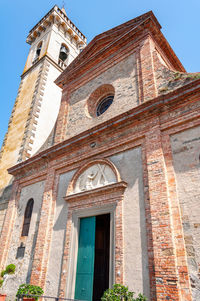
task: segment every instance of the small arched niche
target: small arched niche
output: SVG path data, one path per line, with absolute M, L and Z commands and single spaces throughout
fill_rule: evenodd
M 120 176 L 118 171 L 114 165 L 109 161 L 100 159 L 101 160 L 96 160 L 87 164 L 80 169 L 78 171 L 74 176 L 68 188 L 67 195 L 85 192 L 86 191 L 98 188 L 115 183 L 120 182 Z
M 32 198 L 28 200 L 24 215 L 24 220 L 22 230 L 21 236 L 28 236 L 31 220 L 32 214 L 34 203 L 34 202 L 33 198 Z

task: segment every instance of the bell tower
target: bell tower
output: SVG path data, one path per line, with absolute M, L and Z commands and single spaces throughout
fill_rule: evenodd
M 29 32 L 26 42 L 30 45 L 30 49 L 20 83 L 17 96 L 9 122 L 8 127 L 0 153 L 0 233 L 9 196 L 9 187 L 12 182 L 11 176 L 7 173 L 7 169 L 17 163 L 25 160 L 37 153 L 47 140 L 48 137 L 53 134 L 54 129 L 59 109 L 61 97 L 61 90 L 54 82 L 64 69 L 67 67 L 86 45 L 86 38 L 67 16 L 64 8 L 60 9 L 55 5 Z

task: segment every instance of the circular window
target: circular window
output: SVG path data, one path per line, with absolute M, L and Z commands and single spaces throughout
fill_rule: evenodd
M 100 116 L 102 114 L 109 108 L 113 101 L 114 97 L 113 95 L 109 95 L 109 96 L 103 98 L 100 102 L 97 107 L 97 113 L 96 111 L 97 116 Z
M 110 106 L 114 101 L 115 91 L 114 87 L 110 84 L 106 84 L 99 86 L 97 89 L 92 92 L 87 100 L 87 102 L 85 108 L 85 112 L 88 117 L 92 117 L 93 118 L 97 117 L 103 114 Z

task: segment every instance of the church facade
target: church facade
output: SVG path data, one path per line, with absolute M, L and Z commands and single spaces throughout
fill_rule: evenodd
M 2 225 L 0 245 L 0 263 L 1 269 L 13 262 L 16 266 L 16 274 L 7 279 L 4 287 L 9 297 L 15 296 L 17 288 L 21 283 L 28 282 L 43 287 L 45 295 L 84 300 L 99 300 L 104 290 L 116 283 L 127 285 L 130 290 L 143 293 L 150 300 L 199 300 L 200 277 L 200 209 L 199 205 L 200 189 L 200 75 L 187 73 L 162 33 L 160 25 L 152 12 L 147 13 L 114 28 L 97 36 L 86 46 L 85 38 L 74 25 L 70 26 L 65 12 L 55 7 L 38 23 L 29 36 L 34 58 L 38 51 L 40 56 L 30 60 L 25 73 L 29 74 L 46 59 L 50 65 L 49 69 L 55 67 L 59 74 L 51 77 L 47 71 L 45 77 L 55 80 L 55 92 L 48 94 L 48 88 L 43 92 L 47 100 L 43 115 L 38 115 L 31 141 L 23 138 L 24 148 L 18 152 L 22 157 L 8 166 L 9 177 L 12 178 L 10 197 Z M 49 42 L 53 36 L 53 32 L 59 34 L 60 42 L 55 52 L 52 39 L 52 48 L 58 60 L 48 55 L 48 45 L 45 54 L 40 58 L 45 42 L 44 35 Z M 48 119 L 48 102 L 53 106 L 55 100 L 57 110 Z M 32 102 L 32 108 L 36 108 L 36 102 Z M 61 101 L 57 99 L 62 90 Z M 1 153 L 6 155 L 6 146 Z M 46 134 L 42 136 L 43 129 L 46 129 Z M 30 112 L 29 121 L 34 116 Z M 46 36 L 49 29 L 52 34 Z M 41 109 L 44 102 L 41 97 Z

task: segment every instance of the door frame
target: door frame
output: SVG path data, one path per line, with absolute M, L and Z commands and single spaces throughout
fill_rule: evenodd
M 95 206 L 91 208 L 75 210 L 72 215 L 71 244 L 70 251 L 69 255 L 71 259 L 69 263 L 69 270 L 67 280 L 67 288 L 66 290 L 67 294 L 67 298 L 74 299 L 75 290 L 76 272 L 77 265 L 78 245 L 80 225 L 80 219 L 82 218 L 101 215 L 106 214 L 110 214 L 110 237 L 109 260 L 109 287 L 112 287 L 115 281 L 114 267 L 115 243 L 115 212 L 116 206 L 114 203 L 113 205 L 101 207 Z
M 124 191 L 127 187 L 127 183 L 121 180 L 120 182 L 114 183 L 79 193 L 70 194 L 63 198 L 68 202 L 68 213 L 64 246 L 62 264 L 59 293 L 59 297 L 63 297 L 73 299 L 74 297 L 75 286 L 76 268 L 77 259 L 78 241 L 79 228 L 80 218 L 83 217 L 93 216 L 110 213 L 110 218 L 111 222 L 110 227 L 110 256 L 109 279 L 109 285 L 112 286 L 115 282 L 123 284 L 124 280 L 124 267 L 123 224 L 123 201 Z

